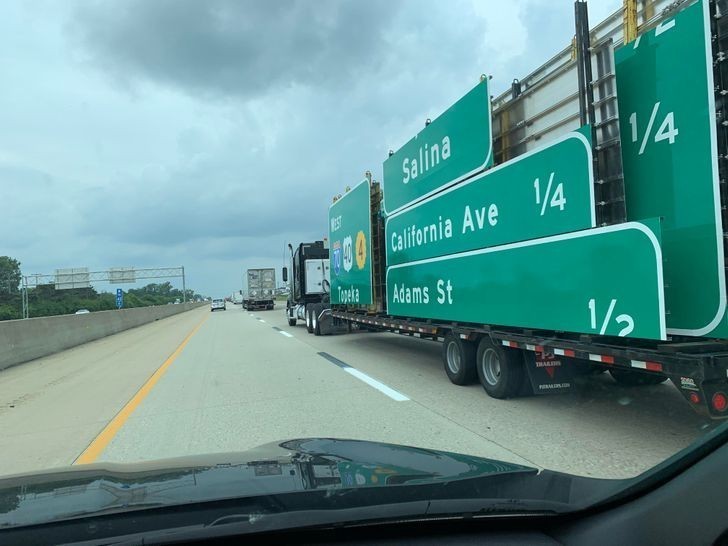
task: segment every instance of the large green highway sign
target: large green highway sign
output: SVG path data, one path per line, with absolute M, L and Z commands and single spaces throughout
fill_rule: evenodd
M 662 216 L 662 246 L 665 259 L 665 295 L 668 312 L 666 329 L 669 333 L 695 336 L 728 337 L 728 326 L 725 318 L 726 296 L 717 157 L 716 125 L 709 8 L 708 0 L 701 0 L 620 48 L 615 54 L 622 151 L 628 220 Z
M 528 153 L 449 188 L 388 217 L 385 230 L 386 234 L 387 264 L 393 265 L 454 253 L 590 228 L 595 226 L 591 145 L 589 126 L 582 130 L 566 134 L 554 143 Z
M 480 83 L 386 160 L 383 165 L 384 207 L 387 213 L 393 213 L 417 201 L 488 167 L 492 164 L 492 138 L 490 100 L 486 77 Z
M 367 305 L 372 303 L 371 233 L 370 198 L 370 184 L 368 180 L 364 180 L 331 205 L 329 211 L 329 227 L 331 288 L 330 300 L 332 304 Z
M 631 222 L 461 253 L 457 255 L 434 258 L 388 267 L 386 283 L 388 311 L 390 315 L 427 319 L 520 327 L 601 335 L 654 339 L 665 339 L 664 295 L 662 277 L 662 256 L 658 238 L 659 226 L 657 219 L 642 223 Z

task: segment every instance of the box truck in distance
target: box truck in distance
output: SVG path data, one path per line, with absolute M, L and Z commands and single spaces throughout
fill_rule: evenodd
M 276 287 L 275 272 L 275 268 L 260 268 L 258 269 L 248 269 L 246 274 L 247 280 L 247 291 L 243 299 L 243 309 L 250 310 L 261 309 L 274 310 L 275 291 Z
M 576 3 L 576 42 L 522 80 L 514 80 L 509 91 L 491 99 L 487 76 L 384 161 L 382 185 L 368 177 L 329 205 L 330 293 L 307 305 L 314 335 L 375 329 L 442 342 L 443 371 L 457 386 L 479 381 L 487 394 L 497 399 L 572 390 L 574 374 L 608 371 L 618 383 L 633 385 L 657 384 L 669 379 L 692 408 L 714 418 L 728 418 L 728 325 L 724 239 L 728 219 L 728 196 L 720 185 L 728 175 L 728 127 L 721 119 L 728 106 L 728 63 L 719 62 L 728 44 L 728 18 L 718 16 L 715 3 L 705 0 L 678 4 L 656 0 L 642 17 L 639 35 L 628 36 L 620 12 L 589 30 L 585 3 Z

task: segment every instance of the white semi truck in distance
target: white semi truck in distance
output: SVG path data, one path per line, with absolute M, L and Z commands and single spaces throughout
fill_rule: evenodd
M 248 269 L 246 274 L 247 282 L 247 291 L 243 299 L 243 308 L 249 310 L 262 309 L 273 310 L 274 306 L 276 283 L 275 272 L 275 268 L 258 268 L 254 269 Z

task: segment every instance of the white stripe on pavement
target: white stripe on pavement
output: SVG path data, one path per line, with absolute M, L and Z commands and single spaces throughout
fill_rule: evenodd
M 364 373 L 352 367 L 344 367 L 343 370 L 378 390 L 389 397 L 396 401 L 406 401 L 410 400 L 408 397 L 376 380 Z
M 287 332 L 280 330 L 279 333 L 287 337 L 291 338 L 295 337 L 294 336 Z

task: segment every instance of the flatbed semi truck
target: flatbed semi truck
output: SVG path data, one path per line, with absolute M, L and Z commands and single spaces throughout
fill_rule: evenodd
M 625 2 L 625 8 L 590 30 L 585 2 L 576 1 L 574 43 L 498 97 L 490 98 L 487 77 L 383 162 L 383 185 L 369 177 L 333 201 L 329 211 L 331 279 L 325 298 L 310 305 L 312 331 L 317 335 L 365 330 L 381 330 L 441 342 L 444 369 L 451 382 L 460 386 L 478 380 L 489 395 L 498 399 L 571 390 L 574 375 L 608 370 L 618 383 L 649 386 L 670 379 L 693 409 L 714 418 L 728 417 L 728 317 L 726 313 L 725 231 L 728 196 L 725 186 L 728 137 L 725 118 L 728 75 L 724 55 L 728 26 L 718 2 L 707 1 L 655 2 Z

